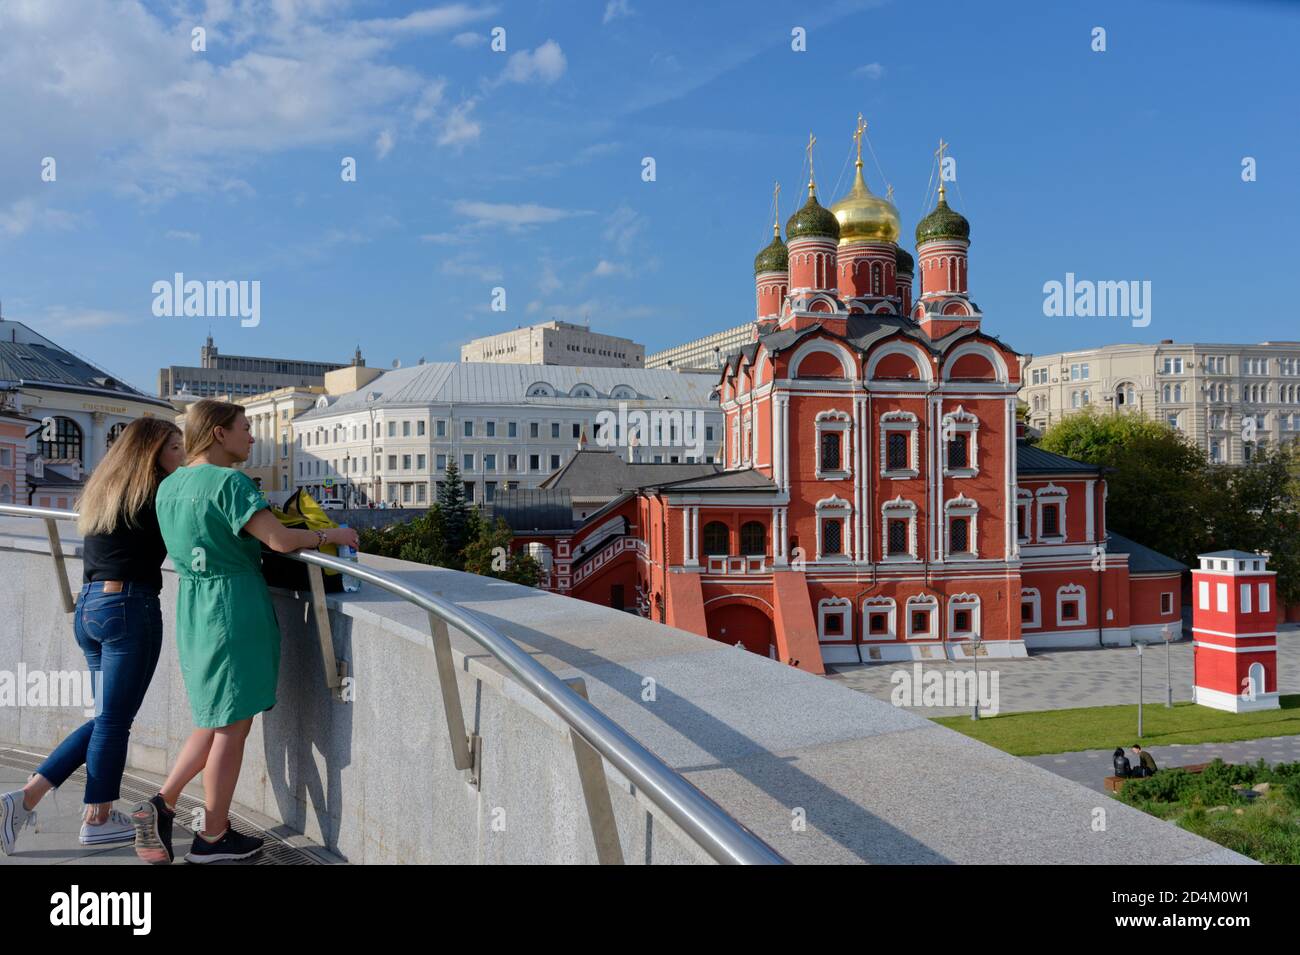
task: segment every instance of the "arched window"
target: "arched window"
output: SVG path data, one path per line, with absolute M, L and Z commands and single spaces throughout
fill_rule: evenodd
M 55 417 L 53 421 L 52 432 L 47 432 L 44 425 L 41 431 L 42 439 L 39 446 L 40 455 L 46 460 L 75 460 L 83 463 L 83 438 L 82 431 L 75 421 L 65 417 Z M 47 433 L 52 433 L 52 440 L 44 440 Z
M 114 443 L 127 426 L 126 422 L 120 422 L 113 425 L 108 431 L 106 441 L 106 449 L 111 448 Z
M 727 525 L 721 522 L 714 521 L 706 524 L 703 530 L 702 553 L 707 556 L 727 556 L 729 552 L 729 533 Z
M 740 550 L 743 555 L 763 556 L 766 552 L 766 533 L 764 525 L 760 522 L 750 521 L 742 526 L 740 534 Z

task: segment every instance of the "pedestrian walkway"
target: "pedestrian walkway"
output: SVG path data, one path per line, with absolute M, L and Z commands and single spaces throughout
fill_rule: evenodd
M 998 709 L 999 714 L 1080 707 L 1132 704 L 1138 702 L 1138 659 L 1135 647 L 1036 651 L 1024 659 L 979 659 L 979 670 L 997 671 Z M 1193 699 L 1192 646 L 1189 639 L 1168 646 L 1152 646 L 1143 651 L 1143 700 L 1147 703 L 1164 703 L 1166 696 L 1166 656 L 1168 652 L 1174 702 Z M 863 665 L 827 665 L 828 678 L 881 700 L 890 701 L 897 673 L 913 674 L 912 661 Z M 1300 627 L 1290 623 L 1281 629 L 1278 639 L 1279 690 L 1283 694 L 1300 694 Z M 970 671 L 969 660 L 952 661 L 924 661 L 923 669 Z M 922 715 L 930 717 L 969 714 L 970 708 L 913 707 Z
M 20 835 L 14 856 L 0 856 L 0 864 L 142 865 L 130 842 L 112 846 L 82 847 L 78 840 L 83 811 L 84 770 L 79 770 L 56 791 L 48 793 L 38 806 L 36 828 L 26 828 Z M 284 865 L 339 864 L 344 861 L 304 838 L 245 808 L 234 804 L 230 816 L 237 830 L 266 840 L 261 854 L 247 860 L 212 865 Z M 21 789 L 44 756 L 10 748 L 0 748 L 0 792 Z M 182 864 L 194 835 L 188 825 L 202 806 L 202 800 L 184 793 L 179 801 L 173 837 L 176 864 Z M 157 792 L 161 779 L 146 778 L 144 774 L 128 773 L 122 778 L 121 797 L 114 806 L 121 811 Z
M 1255 763 L 1261 758 L 1270 764 L 1300 761 L 1300 734 L 1232 742 L 1196 744 L 1174 744 L 1146 747 L 1155 759 L 1160 770 L 1209 762 L 1219 757 L 1228 763 Z M 1122 746 L 1132 763 L 1131 740 L 1117 740 L 1115 745 L 1108 749 L 1024 757 L 1027 761 L 1096 791 L 1104 791 L 1103 780 L 1113 773 L 1112 758 L 1115 746 Z

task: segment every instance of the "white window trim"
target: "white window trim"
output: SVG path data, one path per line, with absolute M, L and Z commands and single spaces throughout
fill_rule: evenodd
M 1035 495 L 1036 501 L 1036 526 L 1038 542 L 1062 543 L 1067 540 L 1067 524 L 1066 520 L 1067 512 L 1068 490 L 1049 482 L 1048 485 L 1038 490 Z M 1058 504 L 1058 527 L 1060 531 L 1058 535 L 1047 537 L 1042 534 L 1043 523 L 1042 518 L 1044 506 L 1053 503 Z
M 843 411 L 828 409 L 818 413 L 815 418 L 816 443 L 815 448 L 815 471 L 817 479 L 826 480 L 842 480 L 851 477 L 851 469 L 849 465 L 851 458 L 851 416 Z M 837 469 L 824 469 L 822 463 L 822 436 L 827 433 L 838 433 L 841 437 L 841 467 Z
M 943 548 L 945 559 L 978 559 L 978 504 L 973 500 L 960 495 L 945 502 L 944 509 L 945 517 L 942 530 L 943 536 Z M 969 517 L 968 551 L 952 553 L 949 538 L 950 527 L 948 517 Z
M 1029 491 L 1022 488 L 1017 488 L 1016 495 L 1016 518 L 1019 525 L 1019 507 L 1023 506 L 1025 510 L 1025 526 L 1017 526 L 1017 538 L 1020 543 L 1027 543 L 1031 541 L 1032 520 L 1034 512 L 1033 499 L 1033 494 Z
M 864 600 L 862 606 L 862 641 L 885 640 L 893 641 L 897 639 L 897 608 L 896 601 L 889 597 L 871 597 Z M 870 629 L 870 617 L 872 613 L 887 613 L 887 628 L 885 634 L 873 634 Z
M 834 495 L 816 502 L 816 561 L 845 562 L 852 560 L 852 542 L 850 538 L 850 519 L 852 512 L 851 502 Z M 837 519 L 842 521 L 841 540 L 841 553 L 822 555 L 822 523 L 823 519 Z
M 941 423 L 941 451 L 943 459 L 943 472 L 945 476 L 960 478 L 976 477 L 979 471 L 978 452 L 978 437 L 979 419 L 959 405 L 956 409 L 943 417 Z M 965 433 L 968 437 L 968 463 L 966 467 L 950 468 L 948 462 L 948 439 L 958 433 Z
M 914 502 L 903 499 L 901 495 L 882 504 L 881 562 L 904 562 L 917 560 L 917 506 Z M 904 555 L 893 555 L 888 552 L 888 523 L 890 519 L 906 519 L 908 523 L 908 552 Z
M 908 597 L 905 605 L 906 627 L 907 639 L 938 639 L 937 627 L 938 623 L 938 600 L 932 595 L 914 595 Z M 929 610 L 930 629 L 924 633 L 914 632 L 912 628 L 912 615 L 915 610 Z
M 1036 629 L 1042 627 L 1041 608 L 1041 594 L 1037 588 L 1021 588 L 1021 603 L 1030 602 L 1033 608 L 1032 620 L 1021 622 L 1022 629 Z
M 1087 626 L 1087 597 L 1085 588 L 1075 584 L 1067 584 L 1058 588 L 1056 595 L 1056 620 L 1058 626 Z M 1063 605 L 1066 600 L 1077 600 L 1078 606 L 1078 615 L 1076 619 L 1067 622 L 1063 617 L 1062 612 Z
M 1174 613 L 1174 596 L 1173 592 L 1163 592 L 1160 594 L 1161 602 L 1161 608 L 1160 612 L 1162 616 L 1172 616 Z M 1169 604 L 1170 608 L 1167 612 L 1163 608 L 1164 600 L 1165 596 L 1169 598 Z
M 919 442 L 918 437 L 919 421 L 914 413 L 903 411 L 892 411 L 882 415 L 880 419 L 881 444 L 880 449 L 880 476 L 894 479 L 903 479 L 919 477 Z M 899 470 L 888 470 L 887 446 L 889 434 L 902 431 L 908 438 L 910 467 Z
M 822 598 L 818 603 L 818 635 L 819 641 L 837 642 L 842 641 L 851 642 L 853 638 L 852 627 L 852 603 L 847 597 Z M 838 635 L 827 635 L 825 624 L 827 618 L 833 615 L 842 616 L 842 633 Z
M 951 596 L 948 601 L 947 633 L 950 639 L 963 638 L 972 638 L 981 633 L 981 602 L 979 596 L 975 594 L 964 593 Z M 955 627 L 955 617 L 958 610 L 971 610 L 971 629 L 966 631 L 957 631 Z
M 1259 591 L 1258 612 L 1265 613 L 1269 612 L 1271 608 L 1270 601 L 1270 590 L 1268 581 L 1261 581 L 1259 585 Z

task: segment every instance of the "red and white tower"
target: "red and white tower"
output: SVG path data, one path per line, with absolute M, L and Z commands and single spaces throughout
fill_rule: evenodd
M 1199 555 L 1200 568 L 1193 570 L 1194 698 L 1196 703 L 1221 710 L 1240 712 L 1279 708 L 1276 660 L 1276 573 L 1267 569 L 1268 556 L 1233 550 Z

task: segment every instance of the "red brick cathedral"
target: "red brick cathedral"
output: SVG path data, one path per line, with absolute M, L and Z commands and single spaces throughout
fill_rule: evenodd
M 821 673 L 823 663 L 967 657 L 977 637 L 989 656 L 1024 656 L 1027 647 L 1111 646 L 1180 626 L 1180 564 L 1105 530 L 1106 483 L 1097 469 L 1017 441 L 1018 354 L 982 328 L 983 315 L 969 294 L 970 224 L 948 204 L 942 184 L 934 208 L 916 227 L 916 261 L 899 245 L 900 219 L 894 204 L 870 192 L 863 175 L 860 144 L 852 189 L 829 209 L 821 206 L 810 174 L 807 199 L 755 259 L 757 311 L 753 342 L 725 360 L 718 395 L 725 417 L 722 468 L 699 466 L 691 477 L 666 465 L 628 465 L 603 506 L 572 530 L 523 537 L 544 542 L 552 555 L 550 589 L 604 604 L 634 607 L 654 619 Z M 583 472 L 613 454 L 581 451 L 551 486 L 579 493 Z

